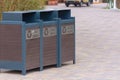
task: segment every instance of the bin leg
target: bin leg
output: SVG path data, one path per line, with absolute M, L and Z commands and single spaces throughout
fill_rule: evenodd
M 43 67 L 40 67 L 40 71 L 44 70 L 43 69 Z
M 61 67 L 61 63 L 60 63 L 56 65 L 58 66 L 56 67 Z
M 26 70 L 22 70 L 22 75 L 26 75 Z
M 59 67 L 59 64 L 57 64 L 56 67 Z
M 0 73 L 2 73 L 2 69 L 0 69 Z
M 58 59 L 57 67 L 61 67 L 62 65 L 61 57 Z M 60 56 L 62 55 L 58 55 Z
M 73 63 L 74 64 L 76 64 L 76 60 L 74 58 Z

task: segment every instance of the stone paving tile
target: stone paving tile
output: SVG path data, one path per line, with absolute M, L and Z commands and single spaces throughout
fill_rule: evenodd
M 103 8 L 107 5 L 105 4 L 94 4 L 89 7 L 72 7 L 74 6 L 68 7 L 71 9 L 72 13 L 72 15 L 76 17 L 76 51 L 77 63 L 74 65 L 70 62 L 60 68 L 53 67 L 47 68 L 40 72 L 39 71 L 39 70 L 29 72 L 26 76 L 22 76 L 20 73 L 20 72 L 13 71 L 7 72 L 9 71 L 2 71 L 0 74 L 0 80 L 119 80 L 120 78 L 119 74 L 120 74 L 120 50 L 120 26 L 120 21 L 119 23 L 120 15 L 120 11 L 118 10 L 111 10 L 105 9 Z M 48 9 L 67 8 L 63 5 L 65 4 L 60 4 L 57 6 L 49 6 L 45 7 Z

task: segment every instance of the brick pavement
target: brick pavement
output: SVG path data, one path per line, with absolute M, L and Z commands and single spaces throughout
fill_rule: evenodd
M 25 76 L 22 76 L 19 72 L 13 71 L 4 71 L 1 73 L 0 74 L 0 80 L 119 80 L 120 78 L 119 74 L 120 74 L 120 30 L 120 21 L 119 23 L 120 15 L 120 11 L 111 10 L 103 9 L 106 5 L 107 4 L 95 4 L 90 7 L 69 7 L 72 11 L 72 15 L 76 17 L 76 50 L 77 64 L 73 65 L 71 62 L 66 64 L 60 68 L 52 67 L 47 68 L 40 72 L 38 70 L 34 71 L 32 71 Z M 67 8 L 63 5 L 65 4 L 59 4 L 59 6 L 48 6 L 45 8 L 55 8 L 53 9 L 60 8 Z

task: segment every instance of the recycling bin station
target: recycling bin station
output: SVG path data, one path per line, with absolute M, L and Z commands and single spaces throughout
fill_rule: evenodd
M 20 11 L 8 12 L 4 12 L 2 15 L 2 20 L 0 23 L 0 68 L 1 69 L 19 70 L 22 71 L 22 74 L 25 75 L 27 71 L 33 69 L 38 68 L 42 71 L 44 66 L 55 65 L 58 67 L 59 67 L 66 62 L 73 61 L 74 65 L 76 61 L 75 60 L 75 17 L 71 17 L 71 10 L 69 9 L 59 9 L 57 10 L 44 10 L 24 11 Z
M 56 10 L 56 14 L 58 19 L 59 17 L 59 21 L 58 26 L 59 24 L 58 38 L 59 42 L 58 43 L 58 57 L 59 55 L 58 60 L 59 66 L 63 65 L 62 64 L 62 63 L 70 61 L 73 61 L 74 65 L 75 63 L 75 17 L 71 17 L 71 10 L 69 9 L 58 9 L 60 10 Z
M 0 23 L 0 38 L 1 36 L 0 43 L 0 69 L 21 70 L 19 71 L 22 71 L 22 74 L 25 75 L 27 70 L 38 68 L 41 66 L 40 61 L 40 33 L 40 29 L 42 25 L 43 24 L 39 21 L 37 21 L 35 20 L 36 12 L 30 11 L 16 11 L 14 12 L 4 12 L 3 15 L 3 19 Z
M 55 13 L 55 11 L 53 10 L 39 10 L 41 11 L 37 11 L 37 19 L 38 19 L 42 20 L 43 24 L 42 29 L 41 27 L 42 33 L 42 37 L 41 35 L 42 43 L 42 47 L 41 45 L 42 53 L 42 58 L 41 60 L 43 68 L 45 66 L 54 65 L 58 66 L 58 59 L 57 61 L 58 57 L 58 52 L 57 54 L 58 50 L 57 51 L 58 47 L 57 49 L 58 45 L 57 47 L 58 39 L 58 34 L 57 36 L 58 32 L 58 20 L 53 19 L 56 18 Z M 41 69 L 42 71 L 42 68 Z

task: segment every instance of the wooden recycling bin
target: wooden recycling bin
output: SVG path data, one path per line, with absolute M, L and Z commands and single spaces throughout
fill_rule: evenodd
M 42 47 L 41 45 L 42 51 L 42 59 L 43 57 L 42 62 L 42 66 L 47 66 L 56 64 L 54 65 L 58 65 L 57 60 L 58 55 L 57 52 L 57 48 L 58 50 L 57 45 L 58 41 L 57 37 L 58 39 L 57 34 L 57 29 L 58 31 L 57 23 L 58 23 L 55 19 L 54 21 L 55 16 L 55 12 L 52 10 L 40 10 L 42 11 L 38 11 L 37 14 L 37 18 L 43 21 L 43 26 L 41 30 L 42 30 L 42 37 L 41 35 L 42 41 Z
M 59 37 L 58 47 L 59 45 L 58 50 L 58 55 L 59 53 L 58 61 L 60 67 L 64 62 L 73 61 L 74 65 L 75 63 L 75 17 L 71 17 L 71 10 L 69 9 L 62 9 L 60 10 L 56 10 L 57 18 L 59 18 L 59 32 L 58 39 Z
M 18 70 L 22 71 L 22 74 L 25 75 L 27 70 L 33 69 L 35 68 L 39 68 L 41 66 L 40 63 L 40 31 L 41 23 L 35 21 L 35 12 L 6 12 L 4 13 L 3 14 L 3 19 L 0 23 L 0 38 L 1 36 L 0 43 L 0 69 L 5 69 Z

